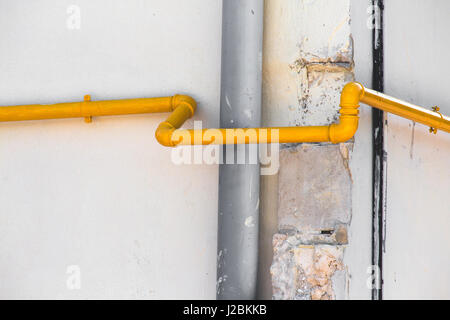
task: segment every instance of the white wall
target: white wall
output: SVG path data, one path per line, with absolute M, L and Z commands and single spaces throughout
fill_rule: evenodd
M 371 108 L 362 104 L 360 108 L 360 118 L 359 127 L 355 137 L 355 141 L 350 163 L 353 181 L 352 194 L 352 218 L 349 235 L 349 244 L 345 252 L 345 261 L 348 267 L 350 276 L 348 298 L 353 299 L 371 299 L 371 291 L 366 282 L 370 276 L 367 269 L 371 266 L 372 198 L 372 127 Z M 373 0 L 351 0 L 351 30 L 354 43 L 354 68 L 355 80 L 369 87 L 371 86 L 372 64 L 372 31 L 367 26 L 368 15 L 367 11 Z
M 218 166 L 176 166 L 171 163 L 171 150 L 158 145 L 154 137 L 156 126 L 167 115 L 137 115 L 95 118 L 92 124 L 85 124 L 82 119 L 52 120 L 0 124 L 0 298 L 215 298 Z M 192 95 L 199 102 L 198 119 L 204 120 L 203 126 L 218 126 L 219 109 L 221 18 L 221 1 L 197 0 L 122 0 L 18 1 L 0 0 L 0 105 L 81 101 L 84 94 L 91 94 L 93 100 L 161 96 L 183 93 Z M 72 264 L 81 268 L 81 290 L 69 290 L 66 285 L 67 277 L 66 270 Z M 67 8 L 73 4 L 81 8 L 81 29 L 67 29 Z
M 386 243 L 386 251 L 384 257 L 384 298 L 389 299 L 408 299 L 449 298 L 450 239 L 447 230 L 450 223 L 450 206 L 447 192 L 450 188 L 450 173 L 448 164 L 450 156 L 450 136 L 442 131 L 436 136 L 430 134 L 427 127 L 389 114 L 388 123 L 388 161 Z M 446 40 L 449 27 L 448 16 L 450 2 L 443 0 L 434 1 L 418 0 L 385 0 L 385 85 L 387 94 L 425 107 L 440 106 L 443 113 L 450 114 L 450 100 L 447 89 L 450 85 L 448 77 L 449 68 L 446 60 L 450 47 Z M 371 139 L 370 107 L 361 105 L 361 123 L 355 139 L 355 147 L 351 164 L 354 179 L 352 233 L 358 237 L 350 237 L 350 244 L 346 252 L 346 258 L 351 270 L 363 277 L 362 268 L 367 262 L 366 254 L 361 245 L 370 250 L 365 233 L 370 237 L 371 215 Z M 371 43 L 372 35 L 366 24 L 369 17 L 366 10 L 371 4 L 371 0 L 352 0 L 352 32 L 355 43 L 355 78 L 370 87 L 372 70 Z M 350 281 L 350 298 L 361 298 L 367 293 L 364 282 Z
M 386 254 L 384 258 L 385 280 L 385 298 L 392 299 L 450 298 L 450 236 L 448 231 L 450 224 L 450 203 L 449 199 L 450 181 L 450 137 L 448 133 L 440 132 L 436 135 L 430 134 L 427 127 L 390 115 L 388 121 L 388 178 Z M 450 47 L 448 39 L 450 2 L 446 0 L 395 0 L 385 2 L 385 63 L 386 93 L 425 107 L 439 106 L 444 114 L 450 115 L 450 84 L 448 58 Z
M 0 124 L 0 298 L 215 298 L 218 170 L 216 166 L 174 166 L 170 160 L 171 150 L 159 146 L 154 138 L 154 130 L 165 114 L 94 118 L 93 124 L 85 124 L 82 119 L 55 120 Z M 182 93 L 193 95 L 199 103 L 197 118 L 204 120 L 203 126 L 218 126 L 220 66 L 221 1 L 195 0 L 103 0 L 34 0 L 0 0 L 0 105 L 78 101 L 86 94 L 91 94 L 93 100 L 161 96 Z M 388 206 L 384 293 L 386 298 L 449 298 L 450 267 L 448 233 L 450 206 L 447 199 L 450 177 L 448 162 L 450 154 L 450 135 L 441 132 L 436 136 L 429 134 L 427 127 L 389 115 L 388 136 Z M 447 40 L 449 1 L 392 0 L 385 3 L 386 93 L 425 106 L 439 105 L 444 113 L 450 114 L 449 87 L 447 56 L 450 48 Z M 370 291 L 365 284 L 370 259 L 371 205 L 371 139 L 370 108 L 362 105 L 360 128 L 356 136 L 350 166 L 354 183 L 352 217 L 345 259 L 349 276 L 347 298 L 370 298 Z M 371 33 L 366 24 L 370 0 L 352 0 L 352 29 L 356 79 L 370 87 L 371 67 Z M 288 68 L 283 77 L 273 79 L 273 88 L 285 82 L 294 84 L 289 95 L 280 94 L 280 107 L 297 102 L 297 76 Z M 81 10 L 81 29 L 67 29 L 67 7 L 77 5 Z M 67 268 L 74 265 L 81 269 L 81 290 L 69 290 Z M 264 120 L 270 124 L 291 124 L 290 112 L 280 113 L 273 104 L 274 114 Z M 305 30 L 307 20 L 294 20 L 300 25 L 285 37 L 297 37 L 294 30 Z M 286 65 L 295 62 L 297 47 L 286 59 Z

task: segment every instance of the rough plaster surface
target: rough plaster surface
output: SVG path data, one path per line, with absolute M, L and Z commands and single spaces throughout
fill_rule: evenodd
M 301 68 L 299 73 L 302 84 L 301 98 L 299 100 L 299 106 L 294 113 L 294 121 L 293 125 L 299 126 L 316 125 L 327 125 L 338 121 L 339 115 L 340 94 L 346 83 L 354 80 L 352 70 L 345 67 L 326 64 L 328 65 L 312 65 Z
M 293 229 L 303 232 L 327 230 L 333 230 L 338 224 L 349 224 L 351 217 L 351 175 L 348 169 L 348 161 L 350 144 L 334 145 L 318 145 L 304 144 L 298 147 L 283 149 L 280 153 L 279 191 L 278 223 L 280 229 Z
M 273 240 L 274 255 L 271 272 L 274 299 L 316 300 L 329 299 L 345 299 L 348 295 L 348 273 L 343 261 L 344 245 L 348 244 L 348 225 L 351 221 L 352 195 L 352 179 L 348 163 L 353 142 L 339 145 L 325 145 L 305 144 L 281 150 L 278 192 L 278 223 L 279 233 L 274 235 Z
M 342 62 L 351 63 L 353 50 L 350 34 L 350 0 L 302 0 L 298 2 L 299 9 L 298 13 L 301 19 L 301 27 L 299 30 L 299 45 L 301 60 L 311 63 L 316 62 Z
M 349 159 L 353 146 L 351 142 L 342 145 L 319 144 L 305 144 L 298 146 L 286 146 L 281 150 L 278 192 L 278 233 L 273 237 L 274 257 L 271 270 L 274 299 L 325 299 L 346 298 L 347 272 L 342 262 L 344 245 L 348 243 L 348 226 L 351 220 L 352 198 L 352 178 L 349 166 Z M 293 126 L 326 125 L 338 121 L 340 93 L 346 83 L 353 80 L 353 42 L 350 30 L 350 0 L 329 1 L 325 0 L 266 0 L 266 8 L 264 69 L 263 76 L 264 86 L 263 95 L 264 99 L 263 116 L 264 124 L 270 126 Z
M 276 234 L 273 239 L 274 255 L 274 260 L 271 269 L 273 289 L 273 299 L 278 300 L 330 300 L 343 295 L 344 286 L 340 286 L 337 291 L 333 283 L 336 278 L 340 282 L 345 281 L 346 277 L 345 267 L 342 262 L 344 247 L 331 245 L 305 245 L 295 237 L 291 237 L 284 234 Z
M 299 125 L 322 125 L 335 120 L 337 116 L 340 92 L 345 82 L 352 80 L 353 58 L 353 47 L 350 29 L 350 0 L 318 0 L 314 1 L 308 0 L 299 1 L 295 0 L 267 0 L 266 5 L 264 61 L 263 79 L 264 83 L 263 98 L 263 120 L 266 125 L 280 126 Z

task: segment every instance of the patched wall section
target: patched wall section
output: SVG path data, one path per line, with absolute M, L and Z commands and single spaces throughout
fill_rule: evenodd
M 342 246 L 328 245 L 304 245 L 302 241 L 297 237 L 284 234 L 278 234 L 274 236 L 274 262 L 271 269 L 273 273 L 279 275 L 273 279 L 273 298 L 277 300 L 329 300 L 343 297 L 340 288 L 345 287 L 346 276 L 345 267 L 342 261 L 344 248 Z
M 352 197 L 352 178 L 348 163 L 353 146 L 351 141 L 340 145 L 320 144 L 284 145 L 280 153 L 280 168 L 278 182 L 278 233 L 273 236 L 273 261 L 270 271 L 272 275 L 273 299 L 345 299 L 348 286 L 348 273 L 343 261 L 345 247 L 348 242 L 348 227 L 351 221 Z M 340 93 L 346 83 L 353 80 L 353 45 L 350 30 L 350 0 L 327 1 L 323 0 L 267 0 L 266 13 L 272 15 L 266 25 L 265 41 L 269 43 L 265 52 L 264 91 L 264 121 L 266 125 L 290 126 L 325 125 L 338 121 Z
M 340 145 L 315 145 L 307 144 L 282 150 L 280 154 L 279 193 L 278 222 L 280 230 L 294 230 L 304 233 L 332 232 L 339 225 L 350 223 L 351 215 L 349 208 L 351 207 L 351 176 L 347 166 L 349 149 L 352 145 L 348 143 Z

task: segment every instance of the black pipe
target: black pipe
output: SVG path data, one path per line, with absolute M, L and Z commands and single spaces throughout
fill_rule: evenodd
M 372 264 L 375 268 L 374 286 L 372 290 L 372 300 L 383 300 L 383 257 L 385 233 L 385 205 L 386 201 L 385 197 L 386 187 L 386 160 L 384 128 L 385 126 L 385 115 L 383 111 L 373 108 L 372 113 L 373 154 L 373 206 L 372 229 Z M 380 92 L 384 92 L 384 52 L 383 29 L 383 22 L 384 4 L 383 0 L 372 0 L 374 17 L 373 34 L 373 64 L 372 85 L 373 89 Z

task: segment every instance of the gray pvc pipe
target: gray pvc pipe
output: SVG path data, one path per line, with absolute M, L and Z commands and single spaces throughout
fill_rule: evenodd
M 219 175 L 218 258 L 217 275 L 217 299 L 255 299 L 258 259 L 259 204 L 260 168 L 258 163 L 254 164 L 249 163 L 247 155 L 247 162 L 243 164 L 220 164 Z M 221 89 L 220 123 L 222 128 L 249 127 L 261 127 L 262 61 L 264 0 L 223 0 L 222 68 Z M 230 146 L 222 148 L 224 159 L 233 151 L 238 152 L 255 150 L 254 146 Z

